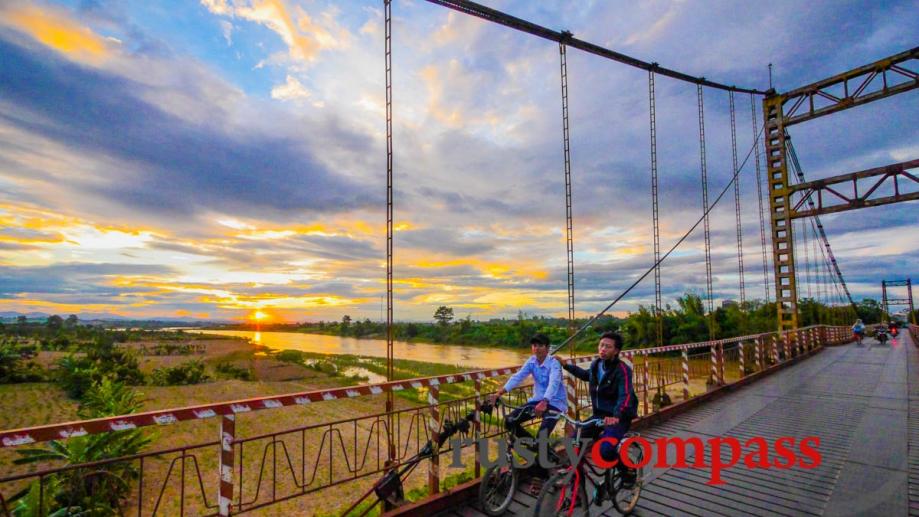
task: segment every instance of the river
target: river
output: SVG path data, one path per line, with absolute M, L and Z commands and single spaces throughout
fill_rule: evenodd
M 225 330 L 209 330 L 197 329 L 190 332 L 243 337 L 248 338 L 251 342 L 279 350 L 288 349 L 334 355 L 345 354 L 378 357 L 386 357 L 386 341 L 378 339 L 360 339 L 326 335 L 291 332 L 268 332 Z M 393 345 L 394 358 L 399 359 L 406 359 L 424 362 L 457 365 L 471 368 L 492 368 L 519 365 L 526 361 L 530 354 L 529 350 L 512 350 L 508 349 L 395 341 Z

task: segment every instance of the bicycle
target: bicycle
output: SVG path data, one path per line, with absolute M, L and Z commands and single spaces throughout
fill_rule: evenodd
M 487 469 L 482 478 L 479 489 L 479 502 L 483 512 L 494 517 L 501 515 L 506 512 L 512 502 L 517 489 L 520 467 L 514 458 L 514 448 L 517 438 L 512 429 L 506 429 L 506 444 L 504 462 L 500 461 Z M 515 406 L 507 404 L 499 398 L 494 404 L 502 407 L 502 421 L 507 421 L 507 410 L 522 410 L 517 416 L 517 420 L 526 420 L 533 415 L 533 406 Z M 561 464 L 561 459 L 555 452 L 551 446 L 548 450 L 550 464 L 557 465 Z M 485 404 L 482 408 L 483 413 L 491 414 L 492 406 Z
M 856 342 L 859 347 L 863 346 L 864 332 L 864 331 L 859 332 L 858 331 L 854 332 L 853 332 Z
M 589 516 L 591 505 L 601 506 L 606 499 L 610 499 L 618 512 L 626 516 L 634 510 L 640 497 L 643 475 L 641 468 L 634 469 L 636 478 L 628 488 L 619 469 L 615 467 L 601 471 L 588 461 L 589 453 L 583 455 L 577 464 L 568 466 L 560 470 L 545 483 L 538 497 L 534 512 L 535 516 Z M 573 443 L 577 445 L 575 452 L 579 455 L 582 448 L 590 446 L 595 440 L 591 439 L 582 442 L 582 432 L 586 429 L 603 427 L 603 419 L 595 418 L 581 422 L 562 414 L 561 416 L 576 428 L 576 436 Z M 641 465 L 643 458 L 643 451 L 639 445 L 633 441 L 628 450 L 628 455 L 633 465 Z M 630 438 L 638 438 L 639 434 L 630 432 L 625 435 L 617 448 L 617 456 L 621 453 L 621 444 Z M 588 499 L 586 486 L 588 479 L 594 486 L 594 492 L 592 497 Z

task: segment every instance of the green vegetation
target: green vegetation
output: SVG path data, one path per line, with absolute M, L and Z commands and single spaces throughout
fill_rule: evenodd
M 246 381 L 253 380 L 253 373 L 248 369 L 238 367 L 229 362 L 218 362 L 214 367 L 216 371 L 221 377 L 231 379 L 245 380 Z
M 44 381 L 46 376 L 40 366 L 33 361 L 25 359 L 34 356 L 34 350 L 29 347 L 18 346 L 15 344 L 4 339 L 0 343 L 0 384 L 7 384 L 29 382 L 37 382 Z
M 128 495 L 139 472 L 133 462 L 118 462 L 91 467 L 66 470 L 46 477 L 42 488 L 37 480 L 23 491 L 13 496 L 13 515 L 20 517 L 38 515 L 112 515 L 119 512 L 119 503 Z M 53 440 L 41 447 L 15 450 L 21 456 L 14 461 L 15 465 L 51 461 L 59 461 L 73 465 L 137 454 L 152 441 L 148 432 L 136 429 L 116 432 L 73 437 L 63 441 Z M 88 419 L 133 413 L 140 409 L 142 402 L 139 394 L 121 383 L 107 377 L 86 389 L 78 414 L 81 418 Z
M 72 398 L 80 399 L 95 384 L 106 378 L 122 383 L 132 385 L 138 385 L 144 383 L 144 377 L 139 368 L 137 357 L 132 351 L 121 347 L 116 347 L 112 340 L 103 335 L 90 345 L 84 348 L 85 353 L 81 355 L 72 353 L 57 362 L 56 381 Z
M 205 371 L 205 364 L 199 361 L 190 361 L 174 367 L 170 367 L 156 368 L 150 377 L 149 383 L 156 386 L 170 386 L 199 384 L 211 380 Z

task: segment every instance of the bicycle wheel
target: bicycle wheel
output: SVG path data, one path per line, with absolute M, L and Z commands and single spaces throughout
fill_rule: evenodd
M 568 478 L 568 468 L 554 474 L 543 486 L 538 497 L 534 513 L 535 517 L 566 516 L 585 517 L 589 515 L 589 505 L 585 483 L 585 477 L 581 477 L 577 490 L 577 494 L 573 497 L 571 493 L 575 484 L 575 477 Z
M 635 508 L 639 500 L 643 481 L 643 469 L 639 468 L 635 470 L 635 480 L 633 485 L 629 488 L 623 487 L 623 480 L 617 468 L 608 470 L 608 484 L 610 492 L 610 496 L 617 511 L 624 515 L 629 515 Z M 637 443 L 633 442 L 629 445 L 628 455 L 633 464 L 640 464 L 643 460 L 643 452 L 641 447 Z
M 517 480 L 517 469 L 495 465 L 486 470 L 481 482 L 479 492 L 479 501 L 484 512 L 491 516 L 500 516 L 507 510 L 511 503 L 516 490 Z

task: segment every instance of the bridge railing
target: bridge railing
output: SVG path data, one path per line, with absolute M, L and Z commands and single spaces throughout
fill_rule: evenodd
M 13 515 L 9 495 L 37 482 L 39 502 L 50 493 L 52 481 L 65 475 L 90 480 L 116 463 L 133 465 L 136 474 L 128 501 L 121 502 L 123 511 L 137 515 L 208 514 L 225 515 L 244 512 L 381 473 L 417 453 L 428 439 L 437 436 L 447 418 L 455 422 L 469 411 L 477 411 L 480 398 L 495 388 L 497 379 L 513 372 L 516 366 L 366 385 L 309 391 L 26 428 L 0 432 L 0 447 L 9 448 L 72 437 L 147 427 L 161 428 L 185 421 L 217 420 L 215 441 L 86 464 L 70 465 L 0 478 L 0 508 L 4 515 Z M 640 414 L 646 417 L 670 403 L 738 380 L 823 346 L 849 341 L 849 328 L 817 326 L 783 333 L 768 333 L 690 344 L 622 351 L 622 356 L 633 363 L 636 392 L 641 399 Z M 258 418 L 261 413 L 291 406 L 308 406 L 335 400 L 374 397 L 384 393 L 413 389 L 426 397 L 427 405 L 309 425 L 248 437 L 236 436 L 237 417 Z M 493 436 L 501 432 L 500 422 L 477 414 L 473 428 L 474 438 Z M 448 446 L 428 460 L 428 490 L 438 492 L 441 479 L 440 455 L 451 451 Z M 587 406 L 585 382 L 577 385 L 579 408 Z M 476 476 L 479 472 L 477 439 L 473 449 L 462 454 L 474 456 Z M 597 356 L 584 356 L 562 361 L 585 364 Z M 462 391 L 441 394 L 446 386 L 463 387 Z M 522 402 L 526 395 L 518 390 L 515 395 Z

